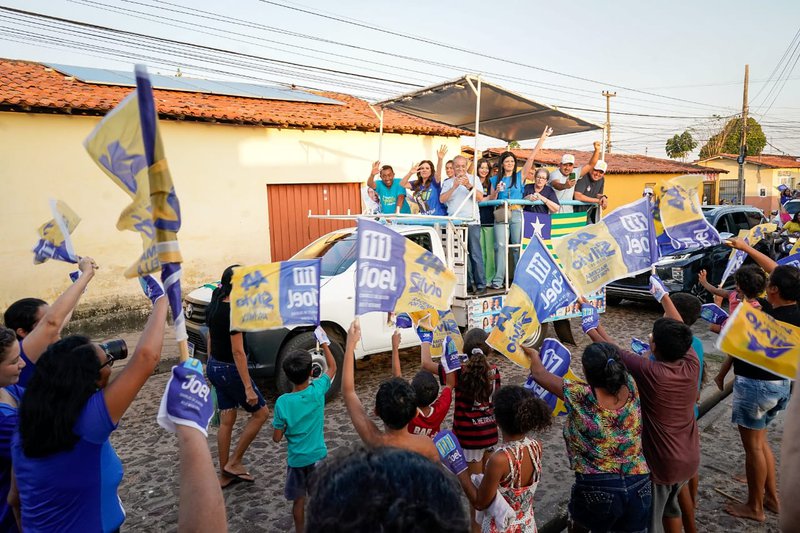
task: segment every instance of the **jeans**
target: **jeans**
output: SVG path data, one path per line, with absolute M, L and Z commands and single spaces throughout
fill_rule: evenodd
M 520 208 L 509 212 L 509 224 L 496 222 L 494 228 L 495 275 L 490 284 L 495 287 L 500 287 L 504 284 L 506 264 L 508 253 L 508 248 L 507 244 L 510 239 L 510 244 L 517 244 L 521 243 L 523 212 Z M 512 257 L 512 261 L 509 267 L 510 274 L 509 278 L 513 277 L 513 272 L 519 257 L 519 248 L 513 248 L 511 253 Z M 510 228 L 510 235 L 507 237 L 507 228 Z
M 241 407 L 250 414 L 267 405 L 258 387 L 248 375 L 257 398 L 257 402 L 254 406 L 247 403 L 245 388 L 235 364 L 215 360 L 212 356 L 207 362 L 207 373 L 208 379 L 215 388 L 218 407 L 220 411 Z
M 732 422 L 747 429 L 756 430 L 764 430 L 780 412 L 786 409 L 789 401 L 791 390 L 789 380 L 777 380 L 773 381 L 748 378 L 743 376 L 736 376 L 734 381 L 732 411 Z
M 486 288 L 486 284 L 481 242 L 481 228 L 480 224 L 473 224 L 468 226 L 468 253 L 469 257 L 468 268 L 468 284 L 474 284 L 476 289 L 480 291 Z
M 652 501 L 652 485 L 648 474 L 629 475 L 615 474 L 576 474 L 575 483 L 572 488 L 570 501 L 568 506 L 571 519 L 578 524 L 594 532 L 612 531 L 641 532 L 648 531 Z

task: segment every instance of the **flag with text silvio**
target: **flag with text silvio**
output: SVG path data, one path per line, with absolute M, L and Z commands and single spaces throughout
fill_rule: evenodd
M 618 208 L 607 215 L 598 223 L 584 227 L 566 236 L 554 240 L 553 251 L 563 266 L 565 272 L 576 288 L 583 295 L 587 295 L 618 279 L 635 275 L 648 270 L 658 260 L 655 238 L 655 230 L 651 215 L 651 207 L 647 197 Z
M 678 251 L 703 248 L 721 244 L 722 241 L 717 231 L 705 218 L 702 212 L 699 194 L 704 178 L 699 175 L 685 175 L 658 182 L 654 196 L 656 215 L 659 222 L 657 238 L 662 255 Z
M 127 230 L 138 232 L 141 236 L 143 251 L 138 260 L 123 273 L 128 278 L 133 278 L 158 271 L 160 267 L 155 240 L 156 236 L 151 213 L 148 168 L 141 123 L 137 91 L 134 91 L 120 102 L 116 107 L 105 116 L 84 141 L 84 145 L 91 158 L 106 175 L 131 198 L 131 202 L 121 213 L 116 226 L 120 231 Z
M 360 219 L 358 223 L 356 286 L 356 316 L 371 312 L 410 312 L 449 309 L 449 301 L 456 282 L 455 275 L 445 267 L 441 260 L 432 253 L 393 230 L 376 222 Z
M 748 230 L 740 230 L 738 237 L 751 246 L 754 246 L 762 240 L 766 234 L 773 232 L 777 229 L 777 225 L 773 223 L 766 223 L 755 226 Z M 732 249 L 720 282 L 720 286 L 741 267 L 748 256 L 747 252 L 736 249 Z
M 543 342 L 539 350 L 540 357 L 543 365 L 549 372 L 559 377 L 565 377 L 570 369 L 571 357 L 570 351 L 557 340 L 550 338 L 546 338 Z M 535 395 L 547 403 L 554 416 L 566 414 L 566 410 L 563 405 L 563 402 L 555 395 L 546 390 L 530 376 L 523 386 L 531 391 Z
M 59 260 L 64 262 L 77 263 L 78 259 L 71 240 L 71 234 L 80 222 L 81 218 L 63 202 L 50 199 L 50 207 L 53 218 L 38 229 L 39 239 L 33 250 L 34 254 L 34 264 L 39 264 L 49 259 Z
M 158 260 L 162 268 L 161 276 L 165 292 L 169 300 L 177 342 L 188 339 L 183 311 L 180 281 L 182 272 L 180 264 L 182 259 L 178 245 L 177 234 L 181 225 L 180 207 L 169 170 L 158 128 L 158 119 L 150 79 L 144 66 L 137 65 L 135 71 L 137 86 L 137 94 L 144 150 L 148 171 L 149 194 Z
M 543 320 L 550 316 L 558 309 L 572 303 L 577 299 L 577 295 L 540 238 L 536 236 L 530 240 L 517 266 L 512 286 L 505 300 L 496 324 L 486 342 L 521 367 L 528 367 L 528 361 L 519 348 L 519 344 L 531 336 L 537 329 Z

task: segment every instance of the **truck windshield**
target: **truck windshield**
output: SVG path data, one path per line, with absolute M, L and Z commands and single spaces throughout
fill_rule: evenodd
M 329 235 L 318 240 L 308 246 L 296 254 L 292 259 L 308 259 L 321 258 L 321 276 L 335 276 L 347 270 L 353 263 L 356 259 L 356 237 L 355 233 L 336 233 L 338 234 Z

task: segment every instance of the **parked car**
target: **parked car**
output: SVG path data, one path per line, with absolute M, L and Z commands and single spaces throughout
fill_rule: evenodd
M 663 258 L 656 266 L 656 273 L 665 283 L 670 292 L 688 292 L 696 295 L 705 301 L 711 301 L 710 294 L 698 283 L 698 274 L 701 269 L 707 270 L 709 282 L 716 286 L 720 282 L 732 249 L 724 244 L 687 253 L 681 253 Z M 762 210 L 752 206 L 729 206 L 702 206 L 703 215 L 710 224 L 715 227 L 723 238 L 727 238 L 738 235 L 740 230 L 747 230 L 759 224 L 767 222 Z M 607 301 L 610 305 L 616 305 L 623 299 L 639 301 L 652 301 L 652 296 L 649 291 L 649 280 L 650 272 L 646 272 L 630 278 L 621 279 L 613 282 L 606 287 Z M 765 241 L 756 247 L 762 251 L 769 251 L 769 243 Z M 725 288 L 734 288 L 734 282 L 732 276 L 726 280 Z

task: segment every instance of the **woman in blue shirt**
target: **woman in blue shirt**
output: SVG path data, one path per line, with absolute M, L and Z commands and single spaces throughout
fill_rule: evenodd
M 14 331 L 8 328 L 0 327 L 0 497 L 0 531 L 15 533 L 19 531 L 12 507 L 7 502 L 11 483 L 11 441 L 18 422 L 18 407 L 24 390 L 18 384 L 22 370 L 26 364 L 21 356 L 20 345 L 16 338 Z
M 446 211 L 439 199 L 441 188 L 438 176 L 440 174 L 435 172 L 433 163 L 429 160 L 424 160 L 417 165 L 413 165 L 408 174 L 401 180 L 400 185 L 410 191 L 406 198 L 407 203 L 415 203 L 419 208 L 419 214 L 424 215 L 433 215 L 446 216 Z M 411 180 L 412 175 L 417 179 Z
M 122 464 L 109 440 L 119 421 L 155 368 L 160 358 L 167 315 L 167 299 L 161 294 L 155 297 L 151 315 L 131 358 L 123 370 L 110 382 L 111 368 L 116 358 L 85 337 L 76 335 L 65 338 L 51 345 L 40 358 L 19 410 L 19 429 L 12 442 L 13 465 L 21 506 L 21 516 L 26 532 L 54 531 L 111 532 L 119 529 L 126 517 L 117 493 L 123 474 Z
M 495 274 L 490 285 L 494 290 L 503 288 L 505 276 L 506 262 L 508 254 L 508 241 L 513 245 L 520 245 L 522 234 L 522 205 L 509 205 L 507 211 L 503 205 L 494 209 L 494 230 Z M 535 157 L 546 139 L 552 132 L 552 128 L 546 127 L 521 171 L 517 170 L 517 160 L 515 155 L 509 151 L 502 153 L 499 159 L 500 169 L 498 176 L 492 179 L 492 191 L 487 200 L 523 200 L 524 177 L 527 176 L 534 163 Z M 519 256 L 519 248 L 515 247 L 512 251 L 513 260 L 508 271 L 512 274 Z

